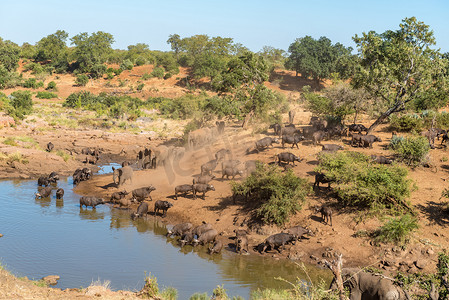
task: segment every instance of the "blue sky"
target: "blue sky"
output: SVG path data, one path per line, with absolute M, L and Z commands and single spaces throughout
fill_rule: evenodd
M 428 25 L 434 32 L 438 47 L 444 52 L 449 52 L 449 1 L 437 0 L 418 1 L 414 0 L 347 1 L 341 0 L 302 1 L 284 0 L 273 1 L 233 0 L 220 1 L 192 0 L 129 0 L 125 1 L 107 0 L 82 0 L 72 1 L 50 0 L 0 0 L 0 37 L 10 40 L 20 45 L 24 42 L 35 43 L 42 38 L 60 29 L 69 32 L 69 38 L 81 32 L 93 33 L 100 30 L 113 34 L 115 41 L 113 48 L 126 49 L 128 45 L 139 43 L 147 43 L 152 50 L 169 50 L 166 40 L 170 34 L 176 33 L 183 37 L 201 34 L 212 36 L 229 37 L 253 51 L 259 51 L 266 45 L 287 50 L 289 45 L 297 38 L 309 35 L 315 38 L 326 36 L 334 43 L 339 42 L 347 46 L 355 47 L 351 37 L 372 30 L 380 33 L 390 29 L 397 30 L 402 19 L 413 16 Z

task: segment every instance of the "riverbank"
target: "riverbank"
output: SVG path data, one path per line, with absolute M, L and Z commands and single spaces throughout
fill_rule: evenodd
M 84 289 L 67 289 L 63 290 L 56 288 L 52 288 L 48 286 L 42 281 L 34 281 L 24 277 L 19 278 L 13 275 L 2 267 L 0 267 L 0 299 L 35 299 L 60 300 L 79 299 L 83 300 L 96 299 L 127 300 L 131 300 L 140 299 L 136 293 L 128 291 L 112 291 L 107 288 L 107 284 L 99 285 L 92 283 L 92 285 Z

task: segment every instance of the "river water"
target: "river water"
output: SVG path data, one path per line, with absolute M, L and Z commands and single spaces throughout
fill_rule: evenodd
M 160 289 L 171 286 L 178 290 L 178 299 L 187 299 L 196 292 L 212 294 L 212 290 L 218 285 L 223 285 L 230 296 L 241 296 L 248 300 L 251 291 L 260 288 L 288 288 L 289 285 L 274 278 L 281 277 L 291 282 L 311 279 L 316 282 L 321 278 L 329 278 L 329 273 L 323 270 L 308 266 L 307 276 L 297 264 L 284 260 L 277 261 L 267 257 L 237 255 L 231 251 L 223 250 L 221 254 L 207 255 L 205 247 L 179 247 L 175 239 L 166 239 L 166 226 L 150 216 L 136 221 L 130 220 L 130 210 L 113 209 L 110 205 L 99 205 L 96 210 L 79 208 L 79 196 L 72 191 L 73 186 L 71 177 L 61 179 L 57 185 L 65 190 L 64 200 L 56 200 L 54 190 L 48 199 L 35 199 L 34 194 L 37 190 L 37 180 L 10 180 L 0 181 L 0 232 L 5 236 L 0 239 L 0 264 L 17 276 L 26 276 L 31 279 L 39 279 L 47 275 L 59 275 L 61 278 L 56 287 L 61 288 L 72 288 L 87 287 L 94 281 L 110 281 L 111 289 L 140 290 L 144 283 L 145 276 L 150 273 L 157 278 Z M 111 166 L 105 166 L 99 173 L 107 173 L 111 171 Z

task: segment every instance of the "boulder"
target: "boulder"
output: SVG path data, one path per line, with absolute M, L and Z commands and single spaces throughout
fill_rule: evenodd
M 60 279 L 60 276 L 56 275 L 49 275 L 44 277 L 41 279 L 49 285 L 55 285 L 57 284 L 59 279 Z

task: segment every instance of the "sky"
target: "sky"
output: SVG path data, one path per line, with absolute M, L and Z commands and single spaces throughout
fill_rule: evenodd
M 170 47 L 166 42 L 170 34 L 179 34 L 182 38 L 200 34 L 206 34 L 211 37 L 217 36 L 233 38 L 235 43 L 240 43 L 255 52 L 260 51 L 265 45 L 286 50 L 295 39 L 309 35 L 316 39 L 324 35 L 334 43 L 339 42 L 346 46 L 355 47 L 352 37 L 372 30 L 381 33 L 387 30 L 397 30 L 401 22 L 404 18 L 413 16 L 428 25 L 434 32 L 438 48 L 443 52 L 449 52 L 449 0 L 428 0 L 424 1 L 410 0 L 383 0 L 375 1 L 353 0 L 322 0 L 318 1 L 286 0 L 259 1 L 251 0 L 224 0 L 220 1 L 208 0 L 129 0 L 125 1 L 111 0 L 0 0 L 0 37 L 6 40 L 10 40 L 20 45 L 25 42 L 34 44 L 42 38 L 59 30 L 65 30 L 72 37 L 82 32 L 92 33 L 102 31 L 112 34 L 115 40 L 113 49 L 127 49 L 127 46 L 142 43 L 148 44 L 151 50 L 169 51 Z

